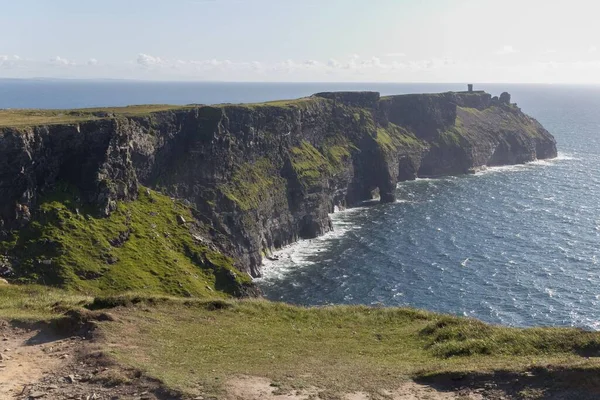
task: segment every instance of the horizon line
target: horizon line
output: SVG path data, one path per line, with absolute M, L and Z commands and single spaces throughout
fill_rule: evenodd
M 225 80 L 179 80 L 167 79 L 163 80 L 145 79 L 123 78 L 75 78 L 53 77 L 25 77 L 21 78 L 9 77 L 0 77 L 0 81 L 55 81 L 88 82 L 125 82 L 148 83 L 173 83 L 236 84 L 395 84 L 414 85 L 418 84 L 427 85 L 465 85 L 467 84 L 480 85 L 558 85 L 595 86 L 600 85 L 600 82 L 504 82 L 450 81 L 446 82 L 442 81 L 258 81 L 250 80 L 246 81 L 240 80 L 233 80 L 229 81 Z

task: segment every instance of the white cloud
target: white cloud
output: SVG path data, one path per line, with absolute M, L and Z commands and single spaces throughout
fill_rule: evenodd
M 13 56 L 5 55 L 0 55 L 0 67 L 14 67 L 18 65 L 21 61 L 21 57 L 17 55 L 11 55 Z
M 340 67 L 341 65 L 336 59 L 330 58 L 327 63 L 328 67 L 336 69 Z
M 308 67 L 316 67 L 320 66 L 320 63 L 318 61 L 314 60 L 308 60 L 304 62 L 304 65 Z
M 50 59 L 50 63 L 53 65 L 58 66 L 70 66 L 75 65 L 75 63 L 67 59 L 63 58 L 59 56 L 55 56 Z
M 376 57 L 372 57 L 371 59 L 361 61 L 360 66 L 363 68 L 386 68 L 389 66 L 386 64 L 382 63 L 380 58 Z
M 396 57 L 405 57 L 406 55 L 405 53 L 399 52 L 390 52 L 392 53 L 388 53 L 387 52 L 386 57 L 398 58 Z
M 159 57 L 157 57 L 142 53 L 141 53 L 137 56 L 136 62 L 140 65 L 146 67 L 163 64 L 163 60 Z
M 264 69 L 264 67 L 262 63 L 257 61 L 254 61 L 250 63 L 252 68 L 257 71 L 260 71 Z
M 504 45 L 503 47 L 495 52 L 498 55 L 506 55 L 516 53 L 516 51 L 512 45 Z
M 559 52 L 555 49 L 548 49 L 544 51 L 543 50 L 542 54 L 555 54 Z
M 224 59 L 197 59 L 167 58 L 141 53 L 128 61 L 100 62 L 93 58 L 87 61 L 75 62 L 59 56 L 44 60 L 24 59 L 18 56 L 0 55 L 0 75 L 6 77 L 18 77 L 23 78 L 41 76 L 67 78 L 126 78 L 158 80 L 279 81 L 411 81 L 416 82 L 479 81 L 514 82 L 514 76 L 520 76 L 520 82 L 599 82 L 597 72 L 600 67 L 600 57 L 582 56 L 580 60 L 556 61 L 539 55 L 538 61 L 516 60 L 510 57 L 511 63 L 500 63 L 491 59 L 483 59 L 466 61 L 440 57 L 422 59 L 375 57 L 361 57 L 355 54 L 343 58 L 296 60 L 290 59 L 270 62 L 250 61 L 235 61 Z M 513 46 L 505 46 L 515 52 Z
M 588 53 L 591 54 L 596 53 L 598 50 L 597 46 L 593 45 L 591 45 L 588 49 Z

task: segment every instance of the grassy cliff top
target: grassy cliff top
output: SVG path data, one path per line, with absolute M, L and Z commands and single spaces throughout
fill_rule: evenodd
M 153 105 L 134 105 L 125 107 L 91 108 L 64 110 L 40 109 L 6 109 L 0 110 L 0 127 L 12 127 L 33 126 L 78 123 L 88 121 L 108 118 L 114 116 L 142 116 L 157 112 L 178 110 L 195 108 L 195 106 Z
M 444 97 L 448 95 L 453 94 L 461 96 L 469 96 L 476 97 L 488 94 L 483 90 L 468 92 L 470 91 L 453 91 L 433 93 L 409 93 L 393 95 L 381 96 L 381 100 L 390 100 L 396 98 L 409 98 L 413 97 L 432 98 L 437 98 Z
M 37 286 L 9 286 L 0 284 L 0 320 L 36 321 L 42 319 L 65 319 L 64 310 L 82 310 L 80 315 L 92 317 L 106 310 L 112 318 L 99 323 L 94 350 L 102 352 L 118 364 L 158 379 L 168 388 L 184 394 L 184 398 L 228 398 L 230 386 L 244 376 L 254 382 L 265 380 L 267 393 L 317 399 L 338 400 L 343 398 L 380 399 L 406 398 L 387 395 L 382 390 L 394 390 L 410 379 L 425 382 L 447 377 L 464 390 L 471 381 L 465 376 L 489 376 L 492 383 L 480 397 L 455 397 L 417 396 L 411 398 L 449 399 L 454 398 L 580 398 L 572 390 L 597 390 L 600 347 L 600 333 L 568 328 L 541 328 L 521 329 L 487 325 L 476 320 L 411 309 L 356 306 L 339 306 L 306 308 L 260 300 L 185 299 L 163 296 L 135 295 L 95 298 Z M 499 397 L 495 385 L 503 378 L 514 396 Z M 364 397 L 344 397 L 344 393 L 364 392 Z M 297 395 L 316 390 L 313 397 Z M 567 397 L 551 397 L 558 391 Z M 237 397 L 232 398 L 279 398 L 275 397 Z
M 0 127 L 19 127 L 36 126 L 79 123 L 89 121 L 111 118 L 119 116 L 128 117 L 140 117 L 162 112 L 188 110 L 208 106 L 202 105 L 187 105 L 183 106 L 159 104 L 152 105 L 135 105 L 123 107 L 90 108 L 61 110 L 55 109 L 0 109 Z M 255 108 L 260 107 L 301 107 L 308 104 L 325 100 L 311 97 L 297 99 L 281 100 L 258 103 L 230 104 L 219 104 L 209 106 L 218 108 L 239 107 Z
M 123 107 L 86 108 L 78 109 L 0 109 L 0 127 L 20 127 L 78 123 L 95 120 L 111 118 L 118 116 L 129 117 L 140 117 L 160 112 L 187 110 L 206 106 L 193 104 L 184 106 L 160 104 L 151 104 L 147 105 L 134 105 Z M 256 103 L 244 103 L 236 104 L 230 103 L 211 105 L 210 107 L 226 108 L 233 107 L 241 107 L 253 109 L 265 107 L 302 108 L 314 103 L 333 101 L 320 95 L 313 96 L 296 99 L 280 100 Z M 424 94 L 406 94 L 381 97 L 382 101 L 400 97 L 413 97 L 417 96 L 430 97 L 441 97 L 448 93 L 428 93 Z M 454 92 L 462 96 L 467 95 L 478 96 L 486 93 L 480 90 L 475 92 Z M 366 92 L 354 92 L 358 94 Z M 343 94 L 348 92 L 338 92 Z

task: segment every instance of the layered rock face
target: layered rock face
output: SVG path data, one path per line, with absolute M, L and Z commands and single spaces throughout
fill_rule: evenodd
M 64 181 L 78 187 L 87 202 L 94 203 L 103 214 L 108 215 L 114 208 L 117 200 L 134 198 L 137 193 L 137 181 L 135 171 L 131 162 L 128 135 L 119 127 L 119 121 L 112 119 L 70 125 L 56 125 L 19 128 L 0 128 L 0 230 L 18 228 L 29 222 L 38 196 L 58 181 Z
M 419 177 L 466 173 L 483 166 L 521 163 L 556 156 L 556 141 L 538 122 L 507 101 L 482 92 L 405 95 L 380 98 L 379 93 L 321 93 L 305 99 L 250 105 L 200 106 L 128 117 L 108 114 L 105 119 L 82 123 L 22 128 L 0 128 L 0 230 L 17 229 L 35 216 L 36 197 L 60 180 L 80 187 L 86 199 L 108 214 L 116 200 L 133 200 L 139 183 L 190 203 L 219 240 L 220 250 L 234 257 L 240 270 L 259 277 L 262 258 L 273 250 L 302 238 L 312 238 L 333 229 L 328 214 L 337 208 L 351 207 L 378 195 L 383 202 L 394 201 L 397 182 Z

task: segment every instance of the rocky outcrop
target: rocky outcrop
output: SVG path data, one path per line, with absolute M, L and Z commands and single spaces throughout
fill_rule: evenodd
M 41 126 L 20 128 L 0 128 L 0 228 L 8 229 L 21 227 L 29 221 L 38 196 L 54 183 L 58 181 L 67 182 L 79 188 L 86 202 L 95 204 L 102 213 L 106 215 L 113 209 L 117 200 L 133 199 L 137 193 L 137 178 L 130 158 L 129 137 L 121 128 L 116 118 L 77 124 Z
M 394 201 L 397 182 L 418 177 L 467 173 L 482 166 L 520 163 L 557 156 L 555 140 L 538 122 L 524 114 L 503 94 L 499 100 L 483 92 L 447 93 L 382 97 L 376 92 L 354 93 L 320 93 L 300 100 L 250 105 L 199 106 L 128 117 L 109 114 L 103 119 L 84 123 L 0 129 L 0 230 L 17 229 L 35 216 L 37 196 L 59 181 L 66 181 L 80 188 L 89 203 L 95 204 L 103 213 L 110 213 L 115 201 L 135 198 L 138 184 L 157 189 L 173 197 L 183 199 L 197 209 L 199 218 L 210 227 L 222 251 L 236 258 L 238 269 L 259 276 L 262 257 L 275 249 L 303 238 L 315 237 L 333 229 L 328 215 L 336 207 L 351 207 L 378 195 L 383 202 Z

